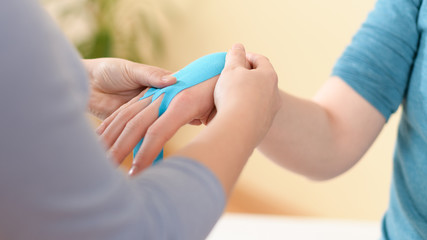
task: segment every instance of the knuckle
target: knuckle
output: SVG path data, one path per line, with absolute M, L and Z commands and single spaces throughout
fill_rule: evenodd
M 254 60 L 259 61 L 270 61 L 269 58 L 263 55 L 258 54 L 254 54 L 253 57 Z
M 268 57 L 261 55 L 260 54 L 261 58 L 262 58 L 266 61 L 270 62 L 270 59 Z
M 128 103 L 126 103 L 122 105 L 115 111 L 119 111 L 117 112 L 119 113 L 125 109 L 128 105 Z
M 124 76 L 129 80 L 135 79 L 134 72 L 133 72 L 131 67 L 126 63 L 125 63 L 120 66 L 121 68 L 121 70 Z
M 254 58 L 258 59 L 263 56 L 257 53 L 253 53 L 251 56 Z
M 112 148 L 111 146 L 110 153 L 111 155 L 115 157 L 119 155 L 121 151 L 119 150 L 121 149 L 115 146 L 113 146 Z
M 167 74 L 168 73 L 160 68 L 154 67 L 148 67 L 146 70 L 146 76 L 148 79 L 149 80 L 155 80 L 159 79 L 163 76 Z
M 125 127 L 126 129 L 126 131 L 131 132 L 135 131 L 139 128 L 140 124 L 138 120 L 138 119 L 133 118 L 135 119 L 133 119 L 127 122 Z
M 110 150 L 110 154 L 115 162 L 120 163 L 122 162 L 122 155 L 124 154 L 121 148 L 117 147 L 118 146 L 113 146 Z
M 270 61 L 270 60 L 267 56 L 259 54 L 256 54 L 257 58 L 259 58 L 261 60 L 266 61 Z
M 166 141 L 166 137 L 162 133 L 159 128 L 155 127 L 149 127 L 146 133 L 146 137 L 150 139 L 156 139 L 162 141 Z
M 129 108 L 125 108 L 123 109 L 119 112 L 117 116 L 118 120 L 123 121 L 125 121 L 129 119 L 132 114 L 132 110 Z
M 99 60 L 95 68 L 93 68 L 92 74 L 95 76 L 101 76 L 106 72 L 108 72 L 110 66 L 108 65 L 111 65 L 107 63 L 107 61 L 98 59 Z
M 276 72 L 275 73 L 274 69 L 271 69 L 266 71 L 265 70 L 264 75 L 265 73 L 264 78 L 270 82 L 273 83 L 273 84 L 278 82 L 278 76 Z
M 269 76 L 272 82 L 276 82 L 278 81 L 278 77 L 277 73 L 273 70 L 271 70 L 269 74 Z
M 127 122 L 128 118 L 128 114 L 129 115 L 127 112 L 123 111 L 120 111 L 122 112 L 118 113 L 116 118 L 118 119 L 115 121 L 122 122 Z
M 103 60 L 99 62 L 93 72 L 93 80 L 95 81 L 95 85 L 96 84 L 102 85 L 102 81 L 109 81 L 111 78 L 112 72 L 114 72 L 116 68 L 117 69 L 115 65 L 114 64 L 110 64 L 107 59 L 103 59 Z
M 194 99 L 193 94 L 190 93 L 192 92 L 186 91 L 181 91 L 176 97 L 176 102 L 181 105 L 188 105 L 192 103 Z
M 97 131 L 98 133 L 104 131 L 104 130 L 107 126 L 107 125 L 106 121 L 104 121 L 100 123 L 97 129 Z
M 146 136 L 151 138 L 154 137 L 154 138 L 158 136 L 159 134 L 159 130 L 158 132 L 157 128 L 153 127 L 150 127 L 147 129 Z
M 150 79 L 157 77 L 158 77 L 158 72 L 154 70 L 151 66 L 150 68 L 146 69 L 146 77 Z

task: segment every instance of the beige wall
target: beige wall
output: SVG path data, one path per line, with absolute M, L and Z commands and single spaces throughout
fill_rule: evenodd
M 251 0 L 208 0 L 204 1 L 188 0 L 181 0 L 179 4 L 178 17 L 169 25 L 167 44 L 168 54 L 166 60 L 157 64 L 172 70 L 177 70 L 189 62 L 205 54 L 217 51 L 226 51 L 235 42 L 244 43 L 249 51 L 261 53 L 269 57 L 276 69 L 280 79 L 280 88 L 296 95 L 310 98 L 329 76 L 334 63 L 364 19 L 369 11 L 374 5 L 374 0 L 325 0 L 290 1 L 268 0 L 261 1 Z M 319 183 L 310 181 L 279 168 L 257 152 L 252 156 L 239 181 L 228 208 L 229 211 L 235 211 L 312 216 L 353 218 L 379 220 L 386 207 L 390 178 L 392 153 L 398 117 L 394 116 L 366 156 L 352 170 L 333 180 Z M 186 143 L 200 128 L 186 127 L 168 144 L 168 152 L 173 151 Z
M 245 44 L 248 50 L 268 56 L 276 69 L 280 80 L 280 88 L 298 96 L 310 98 L 328 77 L 335 62 L 374 4 L 375 0 L 320 0 L 292 1 L 266 0 L 262 1 L 248 0 L 207 0 L 203 1 L 191 0 L 158 0 L 159 4 L 170 3 L 169 7 L 173 9 L 174 13 L 166 27 L 167 37 L 166 42 L 167 54 L 165 58 L 153 63 L 171 70 L 177 70 L 198 57 L 215 51 L 226 51 L 233 43 L 238 42 Z M 394 116 L 387 125 L 374 145 L 361 162 L 348 172 L 337 178 L 326 182 L 312 182 L 278 167 L 257 152 L 253 154 L 236 187 L 228 207 L 227 211 L 281 214 L 308 216 L 350 218 L 379 220 L 387 206 L 387 202 L 391 168 L 391 162 L 398 116 Z M 166 154 L 170 153 L 187 143 L 201 128 L 186 126 L 167 144 Z

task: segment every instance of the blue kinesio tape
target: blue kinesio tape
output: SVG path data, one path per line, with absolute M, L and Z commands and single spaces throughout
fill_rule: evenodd
M 163 94 L 164 96 L 160 105 L 159 110 L 159 117 L 166 111 L 170 103 L 175 96 L 182 91 L 193 86 L 203 82 L 215 76 L 219 75 L 222 71 L 224 67 L 225 63 L 226 52 L 220 52 L 207 55 L 196 60 L 185 67 L 173 75 L 176 77 L 177 81 L 175 84 L 164 88 L 150 88 L 144 95 L 140 100 L 153 96 L 151 102 L 153 102 Z M 141 140 L 134 149 L 133 155 L 135 156 L 142 144 L 143 140 L 142 138 Z M 157 157 L 153 163 L 154 164 L 163 158 L 163 148 L 161 152 Z

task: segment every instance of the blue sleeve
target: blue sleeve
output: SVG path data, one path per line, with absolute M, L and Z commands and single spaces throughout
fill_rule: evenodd
M 31 239 L 35 240 L 56 239 L 66 240 L 85 239 L 97 240 L 148 239 L 204 239 L 221 214 L 225 205 L 225 196 L 221 185 L 212 172 L 194 160 L 182 158 L 174 158 L 166 160 L 135 178 L 129 179 L 111 163 L 85 115 L 88 86 L 86 72 L 77 53 L 40 7 L 37 0 L 4 1 L 0 9 L 0 178 L 0 239 Z
M 407 84 L 409 80 L 413 64 L 417 51 L 419 39 L 419 32 L 417 28 L 417 21 L 420 4 L 420 0 L 379 0 L 376 4 L 375 8 L 369 15 L 366 21 L 354 37 L 352 41 L 334 67 L 332 75 L 340 77 L 363 97 L 382 113 L 387 120 L 391 114 L 395 112 L 404 98 Z

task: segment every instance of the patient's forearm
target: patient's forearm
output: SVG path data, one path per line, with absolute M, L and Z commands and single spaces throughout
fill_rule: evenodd
M 270 131 L 259 146 L 259 150 L 272 160 L 284 167 L 313 179 L 322 180 L 331 178 L 344 172 L 356 163 L 366 151 L 379 133 L 385 121 L 379 112 L 339 78 L 333 78 L 326 83 L 313 100 L 304 100 L 281 92 L 282 107 L 277 114 Z
M 329 166 L 325 163 L 334 157 L 335 139 L 333 135 L 333 128 L 330 117 L 326 111 L 317 104 L 311 101 L 297 98 L 282 92 L 281 96 L 283 104 L 281 109 L 277 115 L 270 130 L 267 135 L 259 146 L 259 150 L 269 158 L 285 168 L 310 177 L 314 177 L 328 170 Z
M 218 178 L 222 184 L 227 195 L 230 193 L 243 167 L 256 146 L 257 142 L 254 131 L 246 130 L 255 124 L 255 122 L 248 124 L 247 118 L 243 123 L 237 120 L 243 116 L 238 116 L 232 117 L 233 113 L 226 116 L 217 115 L 201 133 L 189 144 L 175 154 L 178 155 L 188 157 L 200 162 L 210 169 Z

